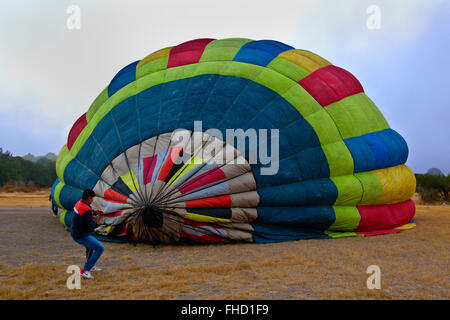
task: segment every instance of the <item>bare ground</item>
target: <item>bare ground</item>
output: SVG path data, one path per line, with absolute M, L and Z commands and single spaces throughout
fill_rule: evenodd
M 450 299 L 449 249 L 450 231 L 450 206 L 418 206 L 416 218 L 417 228 L 399 233 L 365 238 L 348 238 L 325 240 L 308 240 L 269 244 L 250 244 L 187 246 L 158 246 L 104 243 L 105 252 L 97 264 L 104 270 L 94 274 L 95 280 L 82 280 L 81 290 L 70 290 L 66 288 L 67 266 L 74 264 L 81 267 L 84 262 L 84 248 L 74 242 L 48 208 L 20 209 L 0 208 L 0 299 L 339 299 Z M 378 265 L 381 269 L 381 290 L 368 290 L 366 286 L 367 277 L 366 270 L 369 265 Z

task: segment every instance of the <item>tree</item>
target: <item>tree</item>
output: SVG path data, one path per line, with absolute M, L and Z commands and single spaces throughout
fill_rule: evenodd
M 429 174 L 416 174 L 417 186 L 417 190 L 422 197 L 423 200 L 428 201 L 439 201 L 441 200 L 450 201 L 449 193 L 450 191 L 450 175 L 446 176 L 442 174 L 441 175 Z

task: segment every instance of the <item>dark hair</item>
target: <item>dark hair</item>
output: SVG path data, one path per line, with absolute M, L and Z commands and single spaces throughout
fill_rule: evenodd
M 95 193 L 94 191 L 90 189 L 87 189 L 83 191 L 82 199 L 84 200 L 88 200 L 86 199 L 90 197 L 95 197 Z

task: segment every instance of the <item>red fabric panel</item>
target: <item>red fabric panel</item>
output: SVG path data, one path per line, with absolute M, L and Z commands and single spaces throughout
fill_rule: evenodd
M 335 66 L 331 65 L 318 69 L 306 77 L 299 81 L 299 84 L 317 101 L 324 107 L 344 98 L 364 91 L 360 83 L 352 74 L 345 70 Z
M 189 227 L 184 227 L 181 232 L 181 237 L 191 239 L 197 242 L 206 243 L 218 243 L 223 241 L 222 237 L 218 235 L 212 234 L 201 234 L 202 230 L 200 229 L 194 229 L 190 230 Z M 184 224 L 196 227 L 207 227 L 212 228 L 218 230 L 222 230 L 224 229 L 220 228 L 210 225 L 196 222 L 184 219 Z M 209 232 L 205 230 L 204 232 Z
M 110 218 L 116 217 L 121 215 L 122 214 L 122 210 L 119 211 L 118 211 L 111 213 L 105 213 L 104 216 Z
M 143 158 L 143 178 L 144 184 L 151 182 L 151 178 L 157 162 L 157 155 L 153 155 L 155 156 L 147 157 Z
M 67 142 L 67 146 L 69 150 L 70 150 L 72 146 L 81 132 L 85 127 L 87 124 L 86 113 L 85 113 L 76 120 L 69 133 Z
M 157 179 L 161 181 L 164 181 L 173 166 L 174 163 L 178 158 L 182 150 L 182 146 L 177 146 L 171 149 L 170 148 L 169 154 L 166 158 L 164 163 L 161 168 Z
M 198 39 L 194 40 L 188 41 L 172 48 L 170 52 L 169 57 L 167 68 L 170 68 L 190 64 L 197 63 L 200 59 L 203 52 L 207 44 L 216 39 Z
M 217 168 L 214 168 L 210 170 L 206 172 L 205 172 L 194 179 L 190 181 L 187 182 L 179 188 L 179 191 L 183 194 L 184 194 L 190 191 L 220 180 L 226 179 L 226 177 L 225 173 L 221 170 Z
M 231 197 L 228 195 L 221 195 L 223 196 L 219 196 L 201 199 L 189 201 L 186 201 L 186 208 L 193 208 L 212 207 L 222 207 L 229 208 L 231 204 Z
M 104 192 L 104 196 L 105 200 L 110 202 L 117 203 L 126 203 L 128 198 L 125 196 L 117 192 L 110 188 Z
M 413 217 L 415 213 L 415 203 L 410 199 L 400 203 L 383 205 L 363 206 L 357 206 L 358 209 L 361 216 L 361 220 L 359 225 L 355 232 L 377 231 L 382 230 L 391 229 L 408 223 Z

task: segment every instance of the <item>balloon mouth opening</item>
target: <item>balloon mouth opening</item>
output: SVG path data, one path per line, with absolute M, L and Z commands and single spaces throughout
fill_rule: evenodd
M 143 208 L 140 212 L 141 217 L 143 222 L 147 227 L 158 228 L 162 227 L 163 225 L 163 216 L 161 210 L 155 206 L 151 205 L 148 206 Z

